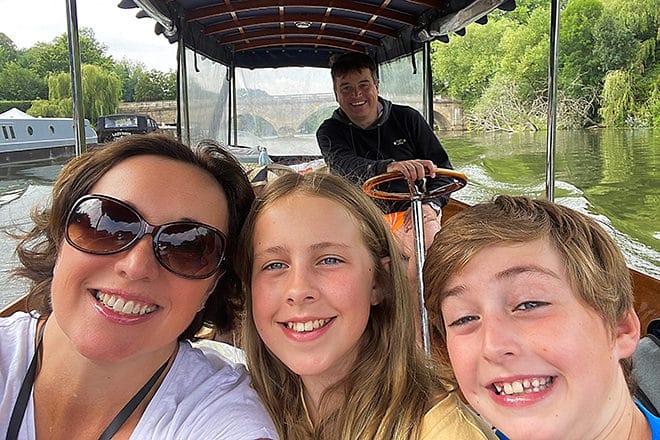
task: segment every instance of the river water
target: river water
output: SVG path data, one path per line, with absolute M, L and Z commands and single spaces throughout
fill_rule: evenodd
M 615 239 L 622 249 L 629 266 L 660 279 L 660 168 L 660 130 L 594 130 L 557 132 L 555 201 L 595 217 Z M 488 200 L 500 193 L 545 197 L 545 172 L 546 140 L 545 133 L 505 133 L 481 134 L 440 132 L 439 136 L 448 152 L 455 168 L 468 176 L 469 185 L 453 195 L 456 199 L 472 204 Z M 8 273 L 17 263 L 14 251 L 16 242 L 4 233 L 30 227 L 29 214 L 32 208 L 48 202 L 52 184 L 61 168 L 62 163 L 49 163 L 38 166 L 24 166 L 11 169 L 0 168 L 0 283 L 0 309 L 27 291 L 24 280 L 10 278 Z M 313 136 L 262 140 L 271 154 L 319 154 Z

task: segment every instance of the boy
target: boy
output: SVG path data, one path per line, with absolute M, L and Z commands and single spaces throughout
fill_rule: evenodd
M 424 269 L 427 304 L 434 328 L 441 336 L 440 355 L 448 355 L 463 395 L 476 410 L 510 439 L 660 439 L 660 420 L 634 401 L 628 389 L 630 358 L 639 340 L 640 324 L 633 307 L 633 296 L 629 273 L 622 255 L 615 243 L 595 221 L 575 211 L 548 201 L 500 195 L 495 201 L 470 208 L 449 221 L 437 236 L 428 252 Z

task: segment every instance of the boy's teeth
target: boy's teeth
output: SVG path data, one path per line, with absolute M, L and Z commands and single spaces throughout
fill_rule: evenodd
M 144 315 L 153 312 L 159 307 L 152 304 L 138 303 L 132 300 L 125 301 L 123 298 L 104 293 L 96 292 L 96 297 L 99 302 L 109 309 L 110 309 L 117 313 L 125 315 L 136 316 Z
M 330 320 L 328 319 L 321 319 L 317 320 L 302 322 L 287 322 L 286 324 L 287 328 L 291 329 L 297 332 L 309 332 L 316 329 L 320 328 L 326 325 Z
M 537 392 L 547 389 L 553 382 L 553 377 L 538 377 L 540 378 L 529 379 L 525 379 L 521 381 L 505 382 L 494 383 L 493 385 L 498 395 L 508 395 Z

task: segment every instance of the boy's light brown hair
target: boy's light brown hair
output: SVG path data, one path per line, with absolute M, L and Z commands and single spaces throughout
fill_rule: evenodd
M 572 287 L 579 300 L 599 314 L 614 338 L 616 327 L 634 305 L 633 292 L 630 273 L 620 250 L 614 241 L 596 221 L 574 210 L 543 199 L 532 199 L 527 197 L 501 195 L 493 201 L 470 207 L 448 220 L 436 237 L 427 254 L 424 267 L 425 298 L 434 333 L 442 342 L 435 353 L 446 360 L 445 331 L 440 307 L 445 297 L 445 289 L 448 279 L 463 268 L 479 251 L 490 246 L 506 243 L 524 243 L 539 239 L 547 238 L 562 257 Z M 629 373 L 629 360 L 621 360 L 627 380 Z

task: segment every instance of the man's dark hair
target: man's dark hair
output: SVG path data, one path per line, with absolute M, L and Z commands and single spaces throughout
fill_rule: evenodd
M 342 54 L 331 60 L 331 75 L 334 83 L 338 77 L 340 77 L 348 73 L 359 71 L 366 68 L 371 72 L 374 82 L 378 82 L 378 75 L 375 61 L 368 55 L 360 52 L 347 52 L 349 53 Z

